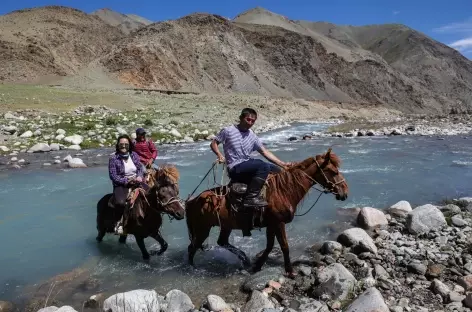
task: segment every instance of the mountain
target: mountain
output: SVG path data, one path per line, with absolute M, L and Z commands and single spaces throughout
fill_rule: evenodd
M 27 81 L 45 74 L 65 75 L 78 77 L 68 81 L 87 81 L 88 87 L 100 79 L 100 85 L 105 85 L 108 78 L 115 85 L 203 92 L 238 92 L 252 94 L 334 101 L 349 103 L 373 103 L 412 113 L 434 113 L 472 111 L 472 62 L 455 50 L 411 28 L 396 24 L 358 26 L 338 25 L 326 22 L 296 21 L 261 8 L 256 8 L 242 13 L 231 20 L 213 14 L 195 13 L 176 20 L 153 23 L 132 15 L 125 15 L 104 8 L 91 14 L 61 7 L 47 7 L 16 12 L 0 17 L 0 81 Z M 10 60 L 10 64 L 5 65 L 4 59 Z
M 106 23 L 112 26 L 118 27 L 125 34 L 129 34 L 133 31 L 147 25 L 152 24 L 152 22 L 142 17 L 136 15 L 130 14 L 125 15 L 106 8 L 92 12 L 91 14 L 99 17 Z
M 0 17 L 0 81 L 21 82 L 33 82 L 45 77 L 53 77 L 73 75 L 92 61 L 107 53 L 113 44 L 122 37 L 122 33 L 116 28 L 108 25 L 98 18 L 75 9 L 57 6 L 44 7 L 15 11 Z

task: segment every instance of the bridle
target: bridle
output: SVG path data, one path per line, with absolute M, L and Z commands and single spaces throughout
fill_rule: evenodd
M 158 204 L 162 209 L 161 214 L 167 214 L 170 220 L 172 220 L 176 217 L 171 216 L 169 212 L 166 209 L 166 207 L 173 203 L 178 202 L 182 208 L 184 208 L 183 201 L 178 195 L 178 190 L 177 192 L 177 196 L 173 196 L 169 198 L 166 202 L 161 201 L 159 198 L 158 193 L 160 188 L 163 187 L 158 184 L 156 186 L 156 200 Z M 173 183 L 169 186 L 171 186 L 175 189 L 176 184 L 178 187 L 178 183 Z

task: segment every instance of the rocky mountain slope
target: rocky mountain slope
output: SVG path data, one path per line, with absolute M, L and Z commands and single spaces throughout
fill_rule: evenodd
M 25 82 L 34 82 L 40 78 L 72 75 L 98 57 L 107 53 L 112 45 L 122 37 L 122 33 L 116 28 L 108 25 L 98 18 L 75 9 L 56 6 L 38 8 L 15 11 L 0 17 L 0 81 Z
M 128 34 L 135 30 L 150 24 L 152 24 L 152 21 L 146 19 L 136 15 L 130 14 L 122 14 L 106 8 L 92 12 L 91 14 L 99 17 L 106 23 L 112 26 L 118 27 L 124 34 Z
M 17 12 L 0 17 L 0 25 L 8 25 L 0 30 L 1 50 L 0 59 L 9 60 L 1 65 L 0 81 L 27 81 L 50 74 L 59 75 L 75 75 L 80 78 L 72 81 L 88 81 L 88 85 L 99 79 L 98 85 L 105 85 L 107 77 L 122 84 L 137 87 L 224 93 L 233 92 L 354 103 L 373 103 L 408 112 L 429 113 L 472 110 L 472 62 L 456 51 L 408 27 L 400 25 L 340 26 L 323 22 L 295 21 L 260 8 L 247 11 L 230 20 L 216 15 L 197 13 L 175 20 L 151 24 L 147 20 L 131 15 L 125 15 L 104 9 L 89 15 L 69 8 L 48 7 Z M 40 43 L 31 44 L 31 39 Z M 29 14 L 33 16 L 25 22 Z M 100 76 L 96 73 L 98 65 Z

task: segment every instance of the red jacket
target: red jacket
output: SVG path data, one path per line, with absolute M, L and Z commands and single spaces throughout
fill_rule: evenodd
M 155 145 L 150 138 L 147 140 L 139 142 L 135 140 L 134 139 L 133 146 L 133 151 L 137 153 L 139 156 L 141 164 L 142 163 L 146 163 L 150 161 L 148 160 L 154 159 L 157 157 L 158 153 Z

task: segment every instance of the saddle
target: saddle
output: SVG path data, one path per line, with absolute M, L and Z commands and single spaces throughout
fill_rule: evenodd
M 255 207 L 247 208 L 243 206 L 243 202 L 248 187 L 247 184 L 238 182 L 230 182 L 228 185 L 228 192 L 226 196 L 227 202 L 229 203 L 230 209 L 229 210 L 233 217 L 237 218 L 245 224 L 249 223 L 249 230 L 256 228 L 261 228 L 266 226 L 264 217 L 265 207 Z M 266 186 L 264 185 L 261 191 L 261 196 L 266 200 Z
M 116 211 L 115 206 L 116 201 L 114 195 L 111 196 L 108 202 L 108 207 L 112 209 L 117 213 L 121 215 L 120 219 L 115 227 L 115 234 L 124 234 L 123 229 L 126 226 L 127 220 L 131 210 L 134 206 L 134 204 L 139 195 L 145 193 L 144 189 L 138 187 L 136 188 L 130 188 L 128 191 L 128 195 L 126 201 L 125 208 L 123 212 Z M 144 219 L 144 212 L 140 208 L 137 215 Z M 117 229 L 121 226 L 121 230 Z

